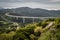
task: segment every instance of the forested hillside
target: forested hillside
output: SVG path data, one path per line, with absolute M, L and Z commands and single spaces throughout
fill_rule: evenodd
M 0 21 L 0 40 L 60 40 L 60 18 L 56 18 L 54 19 L 50 19 L 43 21 L 42 21 L 39 23 L 29 24 L 24 25 L 26 26 L 20 26 L 20 23 L 11 23 L 1 20 Z
M 0 10 L 0 14 L 4 14 L 8 12 L 9 13 L 13 15 L 24 16 L 32 16 L 35 17 L 33 16 L 40 17 L 50 17 L 48 16 L 53 17 L 60 17 L 60 10 L 49 10 L 38 8 L 34 8 L 24 7 L 20 7 L 22 8 L 18 8 L 8 9 L 2 9 Z

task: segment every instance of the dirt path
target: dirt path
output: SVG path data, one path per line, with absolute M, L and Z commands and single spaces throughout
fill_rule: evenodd
M 50 22 L 43 30 L 48 29 L 54 24 L 54 22 Z

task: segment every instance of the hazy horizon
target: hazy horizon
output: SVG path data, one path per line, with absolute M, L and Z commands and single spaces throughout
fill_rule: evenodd
M 27 8 L 38 9 L 50 10 L 60 10 L 60 9 L 47 9 L 41 8 L 35 7 L 37 8 L 31 7 L 29 7 Z M 6 8 L 0 7 L 3 9 L 12 9 L 21 8 L 23 7 L 18 7 Z M 26 5 L 25 7 L 27 7 Z
M 36 8 L 40 8 L 50 10 L 60 10 L 60 0 L 0 0 L 0 7 L 5 8 L 9 8 L 9 9 L 13 8 L 24 7 Z

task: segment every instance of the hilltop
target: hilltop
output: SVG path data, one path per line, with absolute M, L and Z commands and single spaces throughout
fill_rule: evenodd
M 0 14 L 4 14 L 8 12 L 9 13 L 13 15 L 24 16 L 30 16 L 43 17 L 50 17 L 48 16 L 53 17 L 53 16 L 56 17 L 60 17 L 60 10 L 48 10 L 39 8 L 35 8 L 23 7 L 19 7 L 21 8 L 16 8 L 8 9 L 4 9 L 0 10 Z

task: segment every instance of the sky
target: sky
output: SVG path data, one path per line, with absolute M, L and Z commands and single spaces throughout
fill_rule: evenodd
M 60 10 L 60 0 L 0 0 L 0 7 L 7 8 L 13 8 L 24 7 L 28 7 L 35 8 L 39 8 L 51 10 Z

